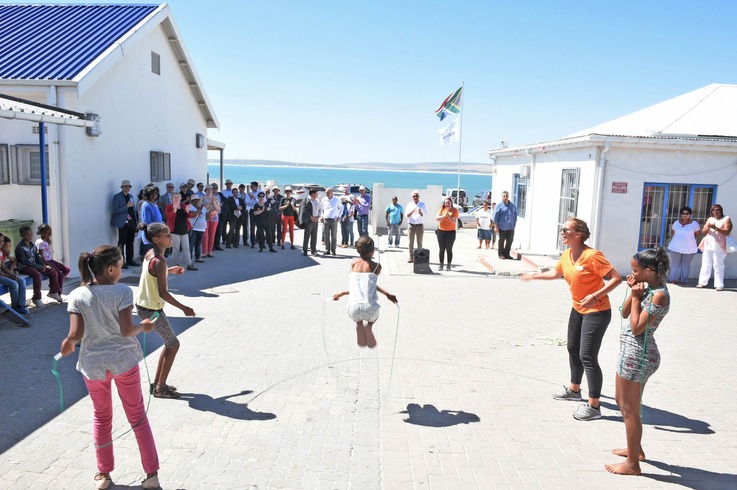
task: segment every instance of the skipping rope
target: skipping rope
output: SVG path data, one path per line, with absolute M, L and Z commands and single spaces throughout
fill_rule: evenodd
M 145 420 L 148 412 L 153 391 L 153 385 L 151 384 L 150 375 L 146 360 L 146 344 L 147 334 L 144 330 L 143 335 L 143 343 L 142 348 L 144 365 L 146 369 L 147 379 L 149 387 L 149 394 L 144 415 L 138 422 L 129 429 L 107 443 L 100 445 L 95 444 L 96 449 L 100 449 L 109 446 L 114 442 L 133 430 Z M 56 379 L 59 389 L 59 401 L 60 407 L 59 411 L 60 415 L 64 411 L 63 390 L 59 372 L 57 368 L 57 363 L 62 357 L 61 351 L 53 357 L 52 364 L 52 373 Z M 153 324 L 159 316 L 159 312 L 154 312 L 154 313 L 149 319 Z

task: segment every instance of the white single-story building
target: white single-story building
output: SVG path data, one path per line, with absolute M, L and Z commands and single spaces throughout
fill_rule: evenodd
M 223 145 L 207 139 L 207 128 L 218 128 L 218 122 L 167 5 L 81 5 L 0 5 L 0 45 L 4 46 L 0 64 L 0 93 L 84 115 L 93 125 L 87 128 L 56 124 L 50 118 L 45 125 L 47 162 L 48 220 L 52 227 L 56 257 L 75 269 L 79 253 L 105 243 L 117 244 L 117 230 L 110 225 L 112 195 L 119 192 L 122 179 L 131 180 L 135 196 L 146 183 L 182 182 L 190 178 L 206 182 L 208 149 L 222 149 Z M 1 219 L 33 220 L 35 228 L 42 220 L 39 132 L 38 119 L 16 107 L 4 107 L 0 114 L 0 187 L 3 197 Z
M 636 251 L 656 245 L 667 246 L 673 222 L 678 219 L 681 206 L 693 208 L 693 219 L 703 226 L 713 203 L 722 204 L 726 215 L 737 215 L 737 85 L 713 84 L 555 141 L 491 150 L 494 196 L 498 200 L 504 190 L 509 191 L 519 215 L 512 247 L 534 253 L 557 253 L 563 250 L 559 230 L 568 217 L 579 217 L 589 224 L 592 235 L 587 244 L 603 251 L 620 272 L 628 272 L 631 257 Z M 737 278 L 737 259 L 729 255 L 726 266 L 726 278 Z M 692 261 L 691 278 L 697 277 L 701 262 L 699 257 Z

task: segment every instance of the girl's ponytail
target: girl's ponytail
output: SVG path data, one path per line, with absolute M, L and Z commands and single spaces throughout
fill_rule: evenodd
M 79 257 L 78 268 L 81 278 L 81 285 L 94 284 L 96 276 L 100 275 L 110 266 L 114 266 L 122 259 L 122 255 L 120 251 L 117 247 L 110 245 L 97 246 L 92 252 L 82 252 Z

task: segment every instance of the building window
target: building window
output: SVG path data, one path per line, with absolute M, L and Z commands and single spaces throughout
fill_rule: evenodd
M 529 177 L 523 177 L 519 174 L 513 174 L 513 191 L 512 202 L 517 206 L 517 216 L 520 218 L 524 218 L 526 214 L 527 189 L 528 185 Z
M 170 153 L 157 152 L 153 151 L 150 153 L 151 173 L 151 182 L 158 182 L 172 179 L 171 178 L 171 174 Z
M 639 250 L 650 248 L 656 245 L 665 246 L 670 237 L 672 224 L 680 218 L 680 209 L 686 205 L 693 209 L 692 220 L 703 225 L 710 215 L 710 208 L 715 202 L 717 185 L 704 185 L 645 183 L 644 187 L 641 214 L 641 222 L 638 247 Z
M 38 145 L 15 145 L 15 172 L 17 184 L 41 185 L 41 156 Z M 45 167 L 46 173 L 46 185 L 49 186 L 49 163 L 48 146 L 46 146 L 45 157 L 46 155 L 46 163 Z
M 151 70 L 153 74 L 159 75 L 161 74 L 160 67 L 160 56 L 159 54 L 152 51 L 151 54 Z
M 7 144 L 0 144 L 0 185 L 6 184 L 10 184 L 9 167 L 9 148 Z

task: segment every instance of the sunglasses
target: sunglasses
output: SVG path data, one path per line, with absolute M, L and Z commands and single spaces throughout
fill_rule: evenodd
M 681 213 L 682 216 L 687 216 L 691 215 L 691 213 L 685 212 Z

